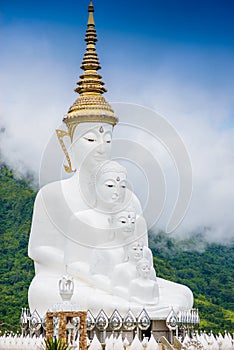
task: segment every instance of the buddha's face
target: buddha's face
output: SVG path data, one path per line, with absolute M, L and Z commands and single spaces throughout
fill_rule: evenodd
M 83 165 L 89 170 L 96 166 L 101 162 L 110 159 L 111 150 L 112 130 L 112 126 L 108 124 L 95 123 L 80 123 L 76 128 L 74 132 L 72 146 L 71 144 L 72 158 L 73 168 L 78 169 Z
M 143 258 L 143 244 L 140 242 L 135 242 L 129 246 L 128 251 L 128 255 L 129 261 L 136 262 Z
M 126 190 L 126 174 L 123 172 L 118 172 L 112 171 L 110 170 L 109 172 L 105 172 L 96 177 L 96 194 L 98 199 L 105 203 L 121 203 L 124 201 Z
M 149 278 L 150 274 L 151 267 L 149 262 L 145 261 L 139 262 L 139 265 L 137 267 L 137 269 L 139 276 L 145 279 Z
M 135 228 L 136 214 L 134 211 L 129 211 L 125 210 L 116 214 L 113 218 L 113 222 L 112 224 L 114 229 L 116 229 L 122 233 L 127 237 L 127 236 L 131 236 L 134 232 Z

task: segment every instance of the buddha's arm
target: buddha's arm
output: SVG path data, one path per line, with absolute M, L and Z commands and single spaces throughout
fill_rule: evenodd
M 65 273 L 65 267 L 63 263 L 63 252 L 55 248 L 46 246 L 42 246 L 34 249 L 31 249 L 29 257 L 34 260 L 35 266 L 35 272 L 38 273 L 42 272 L 47 273 L 58 273 L 62 274 Z
M 56 228 L 50 220 L 46 211 L 43 201 L 41 191 L 39 191 L 35 201 L 32 221 L 32 225 L 30 235 L 28 250 L 28 254 L 30 258 L 34 260 L 37 265 L 43 265 L 48 267 L 52 267 L 58 269 L 63 265 L 63 259 L 62 241 L 63 238 Z
M 121 297 L 128 300 L 128 284 L 129 280 L 126 284 L 126 278 L 122 275 L 124 275 L 124 270 L 126 265 L 124 263 L 116 266 L 111 277 L 111 286 L 113 294 Z
M 114 295 L 116 295 L 124 299 L 128 300 L 129 294 L 128 296 L 129 292 L 128 294 L 128 289 L 122 286 L 116 286 L 115 288 L 114 286 L 113 293 L 114 291 Z
M 137 280 L 133 280 L 130 284 L 129 289 L 129 300 L 132 302 L 140 303 L 140 304 L 142 303 L 142 299 L 139 295 L 139 286 L 136 281 Z
M 109 277 L 99 274 L 101 275 L 96 275 L 92 276 L 93 281 L 92 285 L 101 290 L 103 290 L 107 292 L 111 292 L 111 285 Z
M 156 274 L 156 272 L 153 266 L 150 271 L 150 279 L 154 281 L 158 280 L 157 279 Z
M 67 264 L 67 272 L 73 276 L 74 277 L 79 278 L 88 282 L 90 281 L 91 277 L 89 270 L 89 266 L 87 263 L 79 261 L 74 261 L 76 262 L 71 262 Z
M 131 298 L 130 296 L 130 301 L 134 303 L 141 304 L 143 303 L 142 299 L 132 296 Z

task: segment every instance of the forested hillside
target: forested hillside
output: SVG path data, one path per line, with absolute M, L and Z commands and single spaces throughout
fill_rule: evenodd
M 201 328 L 210 329 L 216 331 L 223 329 L 234 330 L 234 277 L 233 273 L 234 269 L 234 245 L 230 246 L 224 246 L 212 244 L 205 244 L 202 235 L 194 235 L 193 239 L 178 242 L 162 233 L 156 235 L 151 233 L 149 243 L 154 256 L 154 262 L 157 275 L 186 285 L 193 291 L 195 299 L 195 307 L 199 308 L 201 320 Z
M 33 262 L 27 257 L 27 247 L 35 192 L 30 186 L 30 180 L 25 180 L 15 179 L 13 173 L 6 166 L 1 166 L 0 171 L 0 272 L 0 323 L 6 323 L 15 326 L 19 329 L 19 319 L 22 307 L 27 305 L 27 290 L 34 273 L 33 270 Z
M 150 233 L 150 246 L 153 252 L 157 275 L 168 279 L 188 285 L 193 291 L 195 296 L 195 306 L 199 308 L 202 321 L 200 326 L 209 330 L 217 331 L 226 329 L 230 331 L 234 331 L 234 283 L 233 279 L 234 263 L 234 246 L 206 245 L 202 252 L 197 248 L 205 245 L 200 235 L 193 236 L 193 241 L 178 242 L 162 233 Z M 34 199 L 36 194 L 30 184 L 30 179 L 16 179 L 12 171 L 2 164 L 0 168 L 0 270 L 0 329 L 5 327 L 9 329 L 11 324 L 13 330 L 18 327 L 21 307 L 27 306 L 27 289 L 34 274 L 32 261 L 27 256 L 27 247 Z

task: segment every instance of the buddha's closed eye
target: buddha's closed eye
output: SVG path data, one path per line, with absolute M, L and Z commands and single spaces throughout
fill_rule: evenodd
M 86 141 L 90 142 L 94 142 L 97 140 L 93 138 L 83 137 Z

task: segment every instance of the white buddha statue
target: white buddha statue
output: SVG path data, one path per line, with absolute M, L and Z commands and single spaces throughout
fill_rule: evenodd
M 129 296 L 129 287 L 130 283 L 133 279 L 137 278 L 137 264 L 139 260 L 146 256 L 150 256 L 148 250 L 151 252 L 148 247 L 144 246 L 144 240 L 136 240 L 124 247 L 125 251 L 125 261 L 115 266 L 114 270 L 112 274 L 112 280 L 111 278 L 113 293 L 122 297 L 128 300 Z M 150 278 L 155 279 L 155 272 L 152 265 L 151 261 L 147 259 L 150 266 Z
M 109 276 L 112 272 L 115 266 L 124 261 L 124 245 L 143 236 L 147 243 L 147 230 L 144 218 L 138 215 L 133 207 L 131 209 L 125 208 L 131 200 L 132 194 L 127 187 L 127 176 L 126 169 L 118 163 L 113 161 L 106 161 L 94 169 L 94 174 L 90 173 L 93 180 L 90 186 L 93 196 L 94 207 L 90 209 L 77 212 L 71 217 L 70 224 L 67 229 L 69 236 L 65 246 L 65 258 L 68 271 L 72 275 L 85 281 L 101 289 L 110 290 L 110 283 Z
M 69 232 L 69 236 L 65 248 L 65 260 L 69 273 L 88 282 L 88 283 L 93 284 L 90 272 L 93 273 L 93 266 L 95 265 L 96 271 L 100 270 L 102 263 L 110 269 L 111 266 L 108 254 L 105 254 L 106 250 L 111 248 L 111 243 L 113 239 L 113 232 L 110 227 L 110 216 L 120 205 L 124 205 L 126 197 L 126 180 L 127 176 L 126 169 L 116 162 L 112 161 L 107 161 L 102 163 L 90 173 L 91 182 L 89 187 L 90 195 L 92 195 L 92 205 L 90 209 L 78 211 L 73 214 L 68 222 L 67 232 Z M 103 275 L 108 275 L 107 271 L 103 271 Z M 94 254 L 101 251 L 103 255 Z M 121 257 L 119 257 L 119 262 L 121 261 Z
M 135 194 L 126 187 L 126 170 L 118 164 L 113 165 L 111 171 L 102 171 L 103 162 L 110 160 L 111 152 L 112 131 L 118 120 L 113 111 L 102 95 L 106 91 L 101 80 L 101 76 L 97 72 L 100 67 L 95 47 L 96 40 L 96 33 L 93 16 L 93 7 L 90 2 L 88 25 L 86 35 L 87 49 L 81 67 L 84 71 L 75 91 L 79 93 L 79 97 L 70 108 L 63 120 L 68 130 L 57 130 L 57 134 L 65 154 L 68 164 L 65 168 L 68 172 L 75 172 L 69 179 L 47 184 L 38 192 L 35 202 L 28 251 L 30 258 L 34 260 L 35 268 L 35 276 L 29 288 L 29 304 L 31 311 L 37 310 L 42 317 L 55 303 L 61 303 L 59 292 L 58 283 L 61 277 L 68 272 L 72 274 L 74 282 L 74 292 L 71 302 L 78 304 L 80 310 L 90 309 L 95 316 L 102 308 L 108 314 L 112 313 L 115 308 L 124 313 L 130 309 L 137 311 L 142 305 L 138 300 L 138 295 L 135 300 L 129 300 L 129 282 L 138 278 L 136 267 L 137 263 L 142 257 L 146 258 L 150 266 L 150 281 L 155 282 L 156 278 L 155 273 L 152 267 L 153 263 L 152 253 L 148 247 L 147 232 L 146 224 L 142 214 L 141 206 Z M 192 308 L 193 298 L 191 291 L 186 287 L 157 277 L 159 289 L 159 302 L 145 307 L 151 318 L 166 318 L 172 305 L 175 311 L 185 308 Z M 99 274 L 94 270 L 92 252 L 96 249 L 106 251 L 116 247 L 116 253 L 113 259 L 113 275 L 102 267 L 100 275 L 104 276 L 111 281 L 110 288 L 101 288 L 94 276 Z M 68 153 L 62 137 L 69 137 L 71 145 Z M 129 261 L 123 261 L 127 255 Z M 150 284 L 147 276 L 146 283 Z
M 129 298 L 130 300 L 144 305 L 144 306 L 149 305 L 156 305 L 159 301 L 159 289 L 157 281 L 151 278 L 151 271 L 152 267 L 148 259 L 143 258 L 138 261 L 136 266 L 137 276 L 136 278 L 130 281 L 128 292 Z

